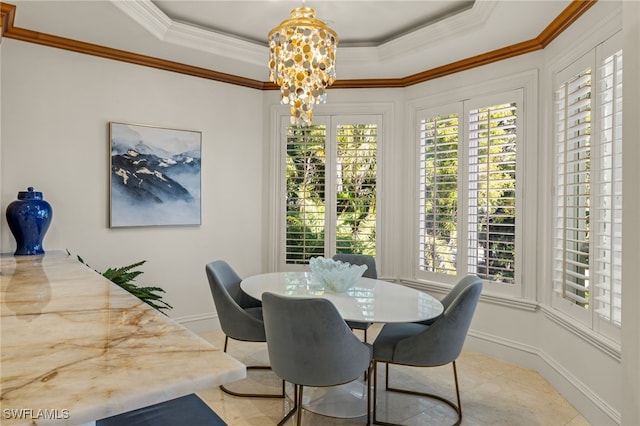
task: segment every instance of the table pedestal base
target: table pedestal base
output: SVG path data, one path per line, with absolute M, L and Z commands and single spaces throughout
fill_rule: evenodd
M 367 384 L 359 380 L 356 380 L 342 385 L 330 387 L 305 387 L 303 394 L 303 408 L 314 413 L 330 417 L 345 418 L 354 418 L 366 416 L 367 412 Z

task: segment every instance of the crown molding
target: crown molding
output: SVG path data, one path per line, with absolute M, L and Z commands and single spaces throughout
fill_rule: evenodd
M 230 74 L 223 73 L 208 69 L 130 52 L 75 40 L 21 28 L 13 26 L 13 19 L 9 19 L 9 24 L 5 30 L 4 37 L 13 39 L 75 52 L 154 68 L 222 82 L 262 90 L 264 86 L 263 82 Z M 2 20 L 6 21 L 5 14 L 11 18 L 15 13 L 16 6 L 2 3 Z
M 161 41 L 213 54 L 262 66 L 268 62 L 269 53 L 266 45 L 263 46 L 223 34 L 173 20 L 149 0 L 127 1 L 111 0 L 112 4 L 119 9 L 155 37 Z
M 15 6 L 10 5 L 5 3 L 0 3 L 0 43 L 4 35 L 6 30 L 13 27 L 15 12 Z
M 545 28 L 536 39 L 538 40 L 543 48 L 547 46 L 557 37 L 570 26 L 584 13 L 598 1 L 596 0 L 573 0 L 550 25 Z
M 443 40 L 461 34 L 470 33 L 477 29 L 485 25 L 496 5 L 497 0 L 484 0 L 475 2 L 472 8 L 459 13 L 412 32 L 396 38 L 378 46 L 364 49 L 371 49 L 372 55 L 377 57 L 383 61 L 392 60 L 411 53 L 422 50 L 430 45 L 437 44 Z M 347 58 L 351 59 L 351 52 Z M 348 50 L 351 48 L 344 48 Z
M 112 4 L 123 12 L 148 31 L 158 39 L 163 40 L 173 21 L 149 0 L 141 0 L 124 2 L 111 0 Z
M 179 73 L 260 90 L 279 90 L 278 86 L 270 82 L 264 82 L 208 69 L 111 48 L 25 29 L 13 26 L 16 6 L 1 2 L 2 26 L 0 36 L 13 39 L 105 58 Z M 402 88 L 521 55 L 543 49 L 597 2 L 597 0 L 573 0 L 561 14 L 535 38 L 411 75 L 399 78 L 337 80 L 331 87 L 332 89 L 375 88 Z M 158 14 L 154 12 L 155 5 L 146 0 L 141 2 L 116 2 L 120 8 L 125 4 L 134 8 L 127 9 L 145 23 L 138 22 L 150 31 L 168 39 L 176 38 L 187 44 L 189 39 L 186 35 L 191 34 L 192 40 L 201 40 L 201 34 L 186 29 L 176 23 L 166 21 L 163 13 Z M 229 56 L 228 47 L 236 45 L 241 52 L 248 48 L 262 51 L 259 45 L 230 37 L 230 43 L 224 43 L 225 55 Z M 220 48 L 220 39 L 210 40 L 209 48 L 213 52 Z M 481 9 L 486 13 L 490 13 L 489 9 Z M 245 60 L 249 57 L 240 55 Z
M 221 33 L 172 20 L 150 0 L 140 0 L 133 2 L 124 2 L 120 0 L 110 0 L 114 5 L 160 41 L 169 43 L 242 61 L 261 66 L 268 62 L 269 53 L 267 45 L 244 40 Z M 338 53 L 342 63 L 359 64 L 363 61 L 381 62 L 400 58 L 404 55 L 415 52 L 449 37 L 470 32 L 485 25 L 495 7 L 497 0 L 476 1 L 472 8 L 420 29 L 374 46 L 360 47 L 338 47 Z

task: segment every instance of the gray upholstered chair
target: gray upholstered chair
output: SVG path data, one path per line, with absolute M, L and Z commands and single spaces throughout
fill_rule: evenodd
M 266 342 L 261 302 L 243 292 L 240 286 L 241 279 L 228 263 L 222 260 L 217 260 L 206 265 L 206 272 L 221 327 L 225 335 L 224 352 L 227 352 L 229 338 L 240 341 L 257 342 Z M 257 397 L 284 397 L 284 380 L 281 393 L 277 394 L 267 394 L 245 393 L 233 391 L 222 385 L 219 387 L 225 392 L 234 396 Z M 247 370 L 258 369 L 270 369 L 270 366 L 247 366 Z
M 366 372 L 369 379 L 371 372 L 372 346 L 360 341 L 351 331 L 336 308 L 329 300 L 318 298 L 292 298 L 267 292 L 262 295 L 265 328 L 269 355 L 273 371 L 284 380 L 294 384 L 294 406 L 277 425 L 282 425 L 298 410 L 297 425 L 301 425 L 302 411 L 302 400 L 304 386 L 322 387 L 339 385 L 353 381 Z M 367 386 L 367 424 L 369 424 L 370 402 L 370 386 Z
M 478 280 L 478 277 L 475 275 L 468 275 L 459 280 L 458 282 L 440 301 L 444 308 L 445 311 L 448 307 L 462 290 L 468 286 L 469 284 Z M 425 325 L 429 325 L 436 321 L 439 317 L 419 322 L 420 323 Z
M 377 392 L 377 364 L 381 362 L 386 364 L 386 390 L 411 394 L 437 399 L 447 404 L 457 412 L 457 421 L 454 425 L 459 425 L 462 419 L 462 412 L 456 366 L 456 360 L 460 354 L 470 326 L 481 292 L 483 283 L 480 278 L 474 276 L 462 280 L 452 289 L 453 295 L 449 299 L 442 315 L 429 325 L 421 323 L 409 323 L 385 324 L 373 343 L 374 354 L 373 369 L 374 379 L 373 402 L 373 424 L 391 425 L 395 423 L 378 421 L 376 408 Z M 390 364 L 395 364 L 418 367 L 430 367 L 446 365 L 452 362 L 457 400 L 457 405 L 441 396 L 391 387 L 389 381 L 389 372 Z
M 333 260 L 345 262 L 357 265 L 367 265 L 367 269 L 363 272 L 363 277 L 378 279 L 375 257 L 369 255 L 337 253 L 333 256 Z M 363 330 L 365 343 L 367 340 L 367 330 L 371 327 L 372 323 L 359 321 L 347 321 L 347 325 L 353 330 L 357 329 L 359 330 Z

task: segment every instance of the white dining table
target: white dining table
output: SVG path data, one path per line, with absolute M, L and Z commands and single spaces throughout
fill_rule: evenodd
M 355 285 L 343 293 L 336 293 L 326 290 L 312 272 L 274 272 L 247 277 L 241 283 L 242 290 L 249 295 L 260 300 L 263 293 L 270 292 L 291 297 L 320 297 L 330 300 L 337 308 L 345 320 L 381 323 L 415 322 L 435 318 L 442 314 L 443 306 L 439 300 L 428 294 L 406 286 L 378 279 L 361 277 Z M 366 397 L 367 393 L 366 383 L 357 380 L 340 386 L 313 388 L 306 392 L 303 402 L 304 409 L 327 416 L 345 418 L 354 418 L 366 415 L 367 405 Z
M 406 286 L 378 279 L 361 277 L 356 284 L 343 293 L 336 293 L 326 290 L 316 278 L 312 272 L 275 272 L 246 277 L 241 283 L 242 290 L 251 296 L 260 300 L 264 292 L 270 292 L 291 297 L 320 297 L 330 300 L 337 308 L 345 320 L 384 323 L 413 322 L 431 319 L 440 315 L 443 311 L 443 307 L 439 300 L 428 294 Z

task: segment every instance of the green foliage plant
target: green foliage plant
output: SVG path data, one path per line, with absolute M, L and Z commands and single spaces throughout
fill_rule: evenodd
M 165 310 L 169 310 L 173 308 L 171 305 L 164 301 L 162 295 L 156 294 L 159 292 L 163 293 L 165 292 L 162 288 L 154 286 L 147 286 L 141 287 L 135 284 L 134 280 L 144 272 L 139 270 L 134 270 L 145 263 L 146 259 L 125 266 L 113 268 L 109 268 L 104 272 L 95 271 L 111 281 L 128 292 L 140 299 L 145 303 L 162 313 L 166 315 Z M 82 263 L 88 266 L 84 260 L 79 256 L 76 258 Z

